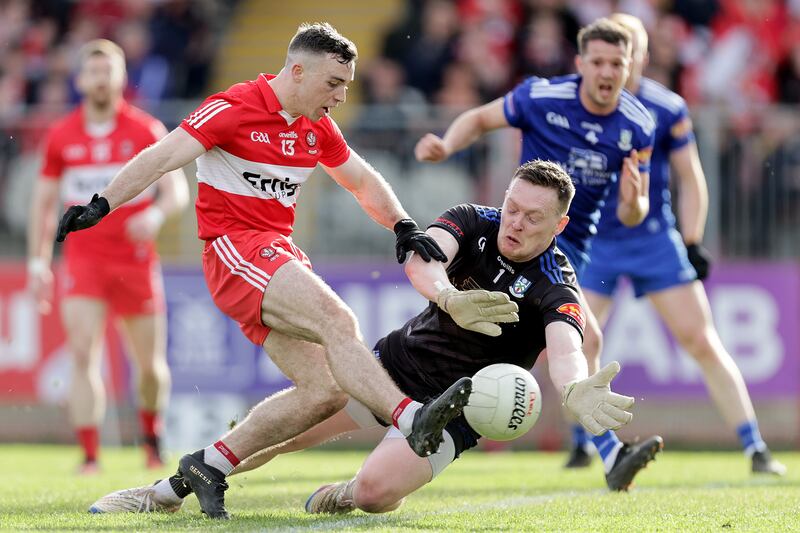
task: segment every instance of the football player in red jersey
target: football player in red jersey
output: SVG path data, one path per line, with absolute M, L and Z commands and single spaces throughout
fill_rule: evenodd
M 472 386 L 468 377 L 457 382 L 436 399 L 423 405 L 401 392 L 364 344 L 356 319 L 344 302 L 310 269 L 309 259 L 291 240 L 296 198 L 318 162 L 339 185 L 351 192 L 365 212 L 378 223 L 395 231 L 397 259 L 402 262 L 410 251 L 427 261 L 447 259 L 436 242 L 410 219 L 384 178 L 347 145 L 329 112 L 345 101 L 348 84 L 353 80 L 357 55 L 355 46 L 328 24 L 303 24 L 291 41 L 284 67 L 276 76 L 264 75 L 211 96 L 175 130 L 130 161 L 88 205 L 71 207 L 61 220 L 57 240 L 63 241 L 69 232 L 89 228 L 170 171 L 197 159 L 198 195 L 196 207 L 200 238 L 206 242 L 203 258 L 204 272 L 214 301 L 221 310 L 239 323 L 243 332 L 253 343 L 260 345 L 297 387 L 264 400 L 247 415 L 251 423 L 241 424 L 211 446 L 181 458 L 177 476 L 162 481 L 158 488 L 182 496 L 194 491 L 204 512 L 213 518 L 229 518 L 224 506 L 225 475 L 250 454 L 299 434 L 342 408 L 351 394 L 385 421 L 394 423 L 418 455 L 426 456 L 438 450 L 444 426 L 461 412 Z M 516 321 L 515 305 L 506 296 L 468 302 L 472 316 L 484 316 L 491 322 Z
M 154 243 L 164 218 L 186 207 L 188 200 L 188 188 L 182 170 L 174 169 L 158 184 L 120 206 L 104 225 L 75 236 L 64 249 L 61 315 L 73 364 L 69 406 L 70 417 L 84 453 L 83 473 L 97 471 L 98 447 L 98 428 L 104 417 L 106 400 L 101 371 L 101 347 L 107 317 L 115 317 L 126 339 L 128 352 L 137 370 L 140 417 L 148 467 L 161 467 L 159 452 L 160 416 L 169 395 L 170 376 L 166 361 L 164 300 L 160 267 Z M 53 290 L 52 245 L 60 195 L 66 205 L 86 202 L 94 190 L 107 186 L 126 161 L 167 134 L 166 128 L 155 118 L 125 102 L 122 96 L 126 81 L 124 54 L 119 46 L 107 40 L 96 40 L 84 45 L 76 84 L 83 97 L 81 105 L 51 128 L 46 143 L 43 169 L 34 189 L 28 236 L 28 282 L 43 313 L 51 312 Z

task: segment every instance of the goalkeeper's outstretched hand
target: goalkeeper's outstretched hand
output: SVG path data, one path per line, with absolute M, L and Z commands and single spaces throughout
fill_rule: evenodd
M 511 301 L 508 295 L 502 292 L 481 290 L 460 291 L 451 286 L 440 290 L 436 298 L 436 303 L 443 310 L 449 314 L 460 327 L 490 336 L 499 336 L 502 332 L 499 323 L 519 322 L 517 303 Z
M 90 202 L 84 206 L 72 206 L 67 209 L 60 221 L 58 226 L 56 240 L 58 242 L 63 242 L 69 232 L 77 231 L 91 227 L 95 225 L 105 216 L 110 212 L 110 207 L 108 201 L 104 198 L 95 193 Z
M 563 394 L 563 404 L 584 427 L 594 435 L 600 435 L 609 430 L 615 430 L 628 423 L 632 420 L 632 415 L 628 410 L 634 405 L 634 398 L 615 393 L 610 390 L 610 383 L 620 370 L 620 364 L 614 361 L 589 378 L 579 381 L 574 381 L 566 385 Z

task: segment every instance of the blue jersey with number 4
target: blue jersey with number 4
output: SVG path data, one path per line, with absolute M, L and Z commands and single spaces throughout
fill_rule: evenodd
M 612 185 L 618 181 L 624 159 L 634 149 L 639 150 L 640 172 L 649 172 L 649 160 L 653 145 L 654 121 L 646 109 L 633 95 L 623 90 L 616 110 L 607 115 L 595 115 L 585 109 L 579 98 L 579 89 L 582 79 L 578 74 L 548 79 L 529 77 L 504 97 L 504 113 L 509 124 L 522 131 L 522 163 L 539 158 L 559 163 L 570 175 L 577 190 L 569 211 L 570 221 L 565 230 L 559 237 L 559 243 L 565 241 L 582 257 L 586 256 L 599 219 L 602 207 Z

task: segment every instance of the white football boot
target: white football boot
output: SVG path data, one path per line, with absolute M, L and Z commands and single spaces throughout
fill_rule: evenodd
M 164 502 L 158 500 L 154 485 L 120 490 L 103 496 L 90 506 L 88 510 L 92 514 L 111 513 L 150 513 L 154 512 L 173 513 L 179 511 L 184 500 Z
M 339 514 L 348 513 L 356 509 L 352 495 L 352 491 L 355 479 L 345 482 L 341 482 L 322 486 L 313 493 L 306 502 L 305 507 L 306 512 L 314 514 L 320 513 L 333 514 Z

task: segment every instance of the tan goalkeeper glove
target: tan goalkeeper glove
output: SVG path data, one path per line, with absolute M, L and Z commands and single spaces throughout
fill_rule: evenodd
M 453 287 L 441 288 L 436 298 L 437 305 L 451 316 L 454 321 L 462 328 L 495 337 L 500 335 L 502 331 L 498 323 L 519 322 L 517 303 L 511 301 L 507 294 L 495 291 L 475 290 L 459 291 Z
M 563 396 L 563 404 L 587 430 L 596 435 L 600 435 L 609 430 L 614 430 L 632 421 L 632 415 L 628 410 L 634 405 L 634 398 L 615 393 L 610 390 L 610 383 L 620 370 L 620 364 L 616 361 L 609 364 L 592 376 L 586 379 L 569 383 L 565 386 Z

